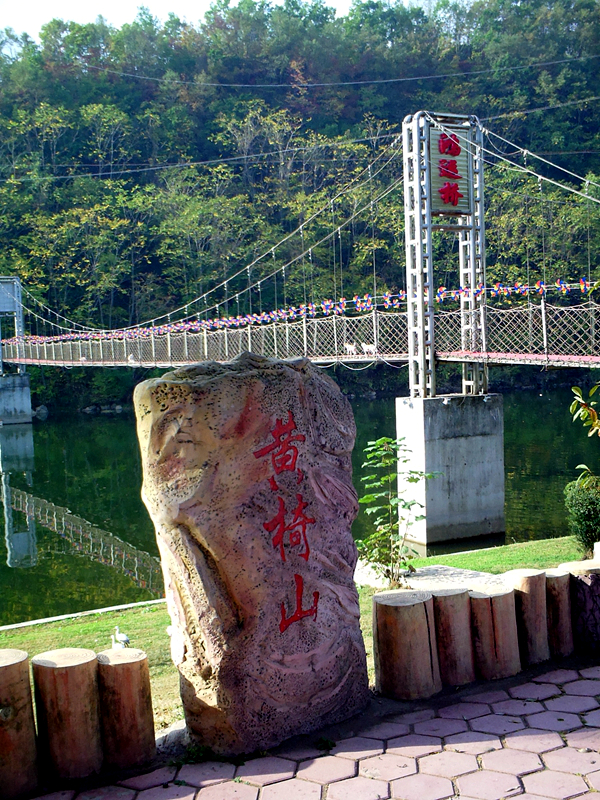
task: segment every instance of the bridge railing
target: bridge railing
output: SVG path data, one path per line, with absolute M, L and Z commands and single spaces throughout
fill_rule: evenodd
M 498 309 L 490 306 L 486 307 L 486 348 L 484 353 L 481 348 L 465 348 L 460 339 L 460 311 L 443 312 L 436 314 L 435 342 L 437 352 L 443 357 L 462 352 L 477 352 L 493 361 L 516 360 L 518 356 L 532 356 L 547 357 L 556 361 L 567 360 L 572 361 L 599 358 L 598 347 L 600 340 L 600 305 L 591 301 L 577 306 L 556 306 L 545 303 L 529 304 L 508 309 Z
M 134 338 L 88 340 L 83 338 L 70 341 L 42 341 L 24 338 L 17 343 L 3 343 L 3 360 L 19 363 L 42 363 L 63 365 L 100 366 L 173 366 L 197 363 L 208 360 L 229 361 L 247 350 L 276 358 L 308 357 L 318 363 L 332 362 L 344 357 L 370 360 L 382 353 L 406 358 L 408 345 L 406 315 L 402 312 L 386 312 L 374 310 L 358 316 L 330 316 L 322 318 L 303 318 L 296 320 L 259 325 L 199 332 L 155 333 Z
M 3 359 L 8 362 L 59 365 L 172 367 L 212 360 L 226 363 L 247 350 L 276 358 L 308 357 L 316 363 L 328 364 L 338 361 L 406 360 L 408 356 L 407 312 L 374 309 L 355 316 L 346 315 L 296 319 L 236 328 L 166 333 L 152 330 L 137 338 L 74 339 L 70 341 L 50 341 L 25 338 L 3 344 Z M 441 360 L 473 360 L 473 356 L 498 362 L 526 363 L 528 357 L 583 365 L 600 360 L 600 305 L 591 301 L 577 305 L 566 306 L 550 305 L 543 301 L 505 309 L 489 306 L 471 313 L 485 316 L 486 340 L 466 341 L 464 330 L 482 330 L 464 319 L 465 312 L 440 310 L 435 316 L 435 349 Z

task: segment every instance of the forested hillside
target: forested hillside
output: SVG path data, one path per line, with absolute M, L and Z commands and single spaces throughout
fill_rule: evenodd
M 401 157 L 389 157 L 404 115 L 423 109 L 478 115 L 485 125 L 514 143 L 594 181 L 600 170 L 600 1 L 588 0 L 483 0 L 473 3 L 444 0 L 427 7 L 369 0 L 357 2 L 343 19 L 324 3 L 287 0 L 281 5 L 243 0 L 235 7 L 218 0 L 197 28 L 171 17 L 162 27 L 145 11 L 133 23 L 114 30 L 101 19 L 90 26 L 55 20 L 42 29 L 40 44 L 5 31 L 0 66 L 0 275 L 16 274 L 36 297 L 70 318 L 93 326 L 112 327 L 134 324 L 189 302 L 217 281 L 237 272 L 307 220 L 303 235 L 318 240 L 326 222 L 332 227 L 401 176 Z M 597 205 L 531 180 L 525 183 L 510 170 L 491 164 L 487 180 L 490 279 L 536 278 L 552 263 L 552 278 L 577 279 L 585 273 L 599 276 L 600 218 Z M 371 290 L 374 266 L 381 290 L 398 290 L 405 282 L 401 184 L 331 242 L 316 249 L 302 276 L 289 276 L 285 299 L 297 301 L 302 292 L 318 299 Z M 453 239 L 441 237 L 436 241 L 440 282 L 456 283 Z M 336 201 L 336 193 L 378 156 L 385 166 L 353 192 Z M 302 247 L 297 237 L 273 253 L 273 264 L 291 258 Z M 330 220 L 308 221 L 314 209 L 331 204 Z M 569 178 L 537 163 L 536 167 L 564 182 Z M 284 298 L 260 297 L 266 307 Z

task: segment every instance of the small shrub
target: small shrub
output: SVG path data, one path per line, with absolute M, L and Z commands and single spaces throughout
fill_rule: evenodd
M 403 439 L 394 439 L 383 437 L 375 441 L 370 441 L 363 451 L 366 457 L 362 467 L 375 471 L 361 478 L 368 493 L 359 498 L 359 503 L 367 505 L 366 514 L 374 515 L 373 530 L 363 539 L 356 543 L 359 557 L 387 580 L 392 588 L 400 587 L 405 570 L 412 570 L 409 562 L 415 551 L 406 544 L 407 533 L 413 522 L 424 519 L 418 512 L 421 507 L 418 502 L 404 497 L 407 483 L 415 483 L 435 475 L 416 470 L 404 469 L 398 466 L 410 463 L 410 451 L 406 446 Z
M 593 545 L 596 541 L 600 541 L 600 477 L 592 476 L 587 476 L 585 480 L 572 481 L 565 488 L 565 503 L 568 514 L 571 531 L 584 551 L 585 555 L 589 557 L 593 551 Z

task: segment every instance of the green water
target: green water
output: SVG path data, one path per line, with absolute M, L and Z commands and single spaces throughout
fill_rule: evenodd
M 29 486 L 26 474 L 12 472 L 9 485 L 66 510 L 138 549 L 157 556 L 153 527 L 140 498 L 141 472 L 134 421 L 131 416 L 50 420 L 33 426 L 34 464 Z M 581 461 L 600 471 L 600 441 L 588 440 L 582 428 L 572 424 L 568 411 L 570 390 L 560 390 L 549 393 L 515 392 L 504 395 L 507 542 L 561 536 L 567 533 L 563 501 L 563 486 L 577 474 L 575 468 Z M 0 625 L 88 609 L 155 598 L 159 593 L 142 587 L 143 581 L 135 580 L 129 564 L 128 574 L 119 569 L 120 556 L 112 566 L 89 557 L 72 531 L 60 535 L 46 524 L 34 523 L 37 553 L 34 567 L 9 568 L 3 532 L 0 536 Z M 362 449 L 370 439 L 395 435 L 394 399 L 353 400 L 357 429 L 357 444 L 354 455 L 354 474 L 358 492 Z M 26 514 L 14 510 L 13 523 L 16 532 L 27 529 Z M 365 529 L 365 518 L 361 515 L 355 524 L 354 536 L 361 536 Z

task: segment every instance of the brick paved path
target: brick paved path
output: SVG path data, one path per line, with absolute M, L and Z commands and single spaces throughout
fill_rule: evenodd
M 517 796 L 524 800 L 564 800 L 568 798 L 600 798 L 600 779 L 600 666 L 581 669 L 555 669 L 527 680 L 513 681 L 506 689 L 490 683 L 482 690 L 463 692 L 460 699 L 448 706 L 434 700 L 429 704 L 419 703 L 419 709 L 376 719 L 366 717 L 352 722 L 353 735 L 339 739 L 328 753 L 313 746 L 320 734 L 302 738 L 307 744 L 284 744 L 265 757 L 250 759 L 243 766 L 214 762 L 180 766 L 169 766 L 101 788 L 81 791 L 67 790 L 43 796 L 45 800 L 257 800 L 442 800 L 453 797 L 465 800 L 497 800 Z

